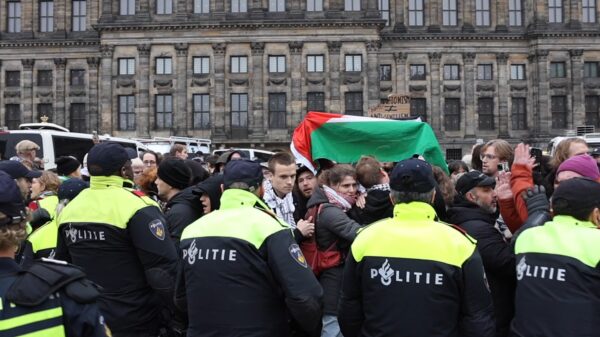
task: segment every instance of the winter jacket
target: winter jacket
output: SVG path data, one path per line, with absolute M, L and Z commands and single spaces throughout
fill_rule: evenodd
M 202 205 L 198 196 L 192 193 L 193 186 L 181 191 L 169 200 L 166 204 L 164 210 L 165 216 L 170 234 L 173 241 L 178 245 L 182 233 L 185 228 L 203 215 Z
M 507 337 L 511 319 L 514 314 L 515 270 L 515 257 L 510 243 L 506 241 L 502 233 L 494 227 L 497 215 L 490 214 L 475 204 L 458 197 L 455 206 L 448 211 L 450 222 L 459 226 L 477 240 L 477 247 L 482 259 L 489 285 L 491 290 L 496 320 L 496 337 Z
M 317 245 L 322 249 L 327 249 L 337 241 L 337 246 L 341 251 L 344 258 L 346 256 L 350 245 L 355 238 L 361 225 L 353 220 L 340 208 L 330 203 L 323 189 L 317 188 L 313 193 L 307 205 L 308 208 L 323 204 L 321 211 L 317 217 L 315 225 L 315 232 Z M 323 271 L 319 277 L 319 281 L 324 290 L 324 314 L 337 315 L 337 306 L 341 288 L 343 272 L 343 260 L 340 266 Z
M 367 192 L 366 200 L 366 204 L 364 208 L 360 211 L 361 225 L 367 225 L 382 219 L 388 218 L 393 216 L 393 208 L 394 206 L 390 198 L 390 192 L 382 190 L 371 190 Z

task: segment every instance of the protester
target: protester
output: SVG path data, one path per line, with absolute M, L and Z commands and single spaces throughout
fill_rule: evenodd
M 198 197 L 200 201 L 202 206 L 202 210 L 204 215 L 216 210 L 220 208 L 220 200 L 222 193 L 223 175 L 215 175 L 195 185 L 192 189 L 192 193 Z
M 186 146 L 182 144 L 173 144 L 168 154 L 168 157 L 173 158 L 178 158 L 184 160 L 188 159 L 188 151 Z
M 204 167 L 200 161 L 189 159 L 184 161 L 184 162 L 188 168 L 189 168 L 191 173 L 190 182 L 191 185 L 195 185 L 203 181 L 209 177 L 210 175 L 206 169 Z
M 358 162 L 356 166 L 356 173 L 358 182 L 366 189 L 365 206 L 360 212 L 360 216 L 361 224 L 366 225 L 382 219 L 392 217 L 393 213 L 393 205 L 390 198 L 389 177 L 387 173 L 379 161 L 373 157 L 369 156 L 363 156 Z
M 463 174 L 469 172 L 469 168 L 468 166 L 464 161 L 460 160 L 453 160 L 448 163 L 448 169 L 453 183 L 455 184 L 458 179 Z
M 151 198 L 155 201 L 159 201 L 160 199 L 158 196 L 158 190 L 155 182 L 157 178 L 157 173 L 158 169 L 155 167 L 150 168 L 146 168 L 142 173 L 135 181 L 136 186 L 138 187 L 140 191 Z
M 158 154 L 152 151 L 149 150 L 143 153 L 141 158 L 145 167 L 150 168 L 157 168 L 161 161 L 161 156 Z
M 436 214 L 432 206 L 436 185 L 430 165 L 421 159 L 412 158 L 398 163 L 390 175 L 391 194 L 395 204 L 393 218 L 377 222 L 363 229 L 353 243 L 345 266 L 339 320 L 344 337 L 373 336 L 449 336 L 491 337 L 495 334 L 490 295 L 487 288 L 482 263 L 473 240 L 451 226 L 435 221 Z
M 513 150 L 509 143 L 501 139 L 495 139 L 487 142 L 481 149 L 481 153 L 480 157 L 482 162 L 482 167 L 481 172 L 491 177 L 497 177 L 500 171 L 498 167 L 504 165 L 509 168 L 513 161 Z
M 56 213 L 55 211 L 59 201 L 57 195 L 58 190 L 61 183 L 60 179 L 55 173 L 48 171 L 43 171 L 41 177 L 32 179 L 31 196 L 32 201 L 29 204 L 29 209 L 33 212 L 30 224 L 34 230 L 55 218 Z
M 263 199 L 265 202 L 280 218 L 293 227 L 297 227 L 293 215 L 295 209 L 293 201 L 292 192 L 296 176 L 296 165 L 294 157 L 290 154 L 285 152 L 280 152 L 273 155 L 270 159 L 268 163 L 269 170 L 272 174 L 271 179 L 265 179 L 263 183 L 264 194 Z
M 318 188 L 318 182 L 316 177 L 312 171 L 307 166 L 301 165 L 296 171 L 296 178 L 293 191 L 294 205 L 294 219 L 297 223 L 301 219 L 303 219 L 308 209 L 307 204 L 314 191 Z
M 556 177 L 554 183 L 555 190 L 560 184 L 566 180 L 578 177 L 585 177 L 597 181 L 600 179 L 600 173 L 596 161 L 590 156 L 586 154 L 582 154 L 573 156 L 563 162 L 556 171 Z
M 39 171 L 30 170 L 21 163 L 17 161 L 7 160 L 3 161 L 0 161 L 0 171 L 3 171 L 13 178 L 17 184 L 21 192 L 22 197 L 24 201 L 29 199 L 29 196 L 31 188 L 31 180 L 34 178 L 38 178 L 43 174 Z
M 138 177 L 143 173 L 145 166 L 143 163 L 143 162 L 139 157 L 138 159 L 137 157 L 132 159 L 132 168 L 133 172 L 134 182 L 137 181 Z
M 40 149 L 40 146 L 34 142 L 30 140 L 22 140 L 16 144 L 15 149 L 17 155 L 9 159 L 11 160 L 20 161 L 27 160 L 35 164 L 37 157 L 37 153 Z
M 471 161 L 469 167 L 470 165 L 471 170 L 475 170 L 482 171 L 483 164 L 481 158 L 482 148 L 485 144 L 476 144 L 472 146 L 471 157 Z
M 77 178 L 81 179 L 81 164 L 75 157 L 69 156 L 63 156 L 56 159 L 55 162 L 57 166 L 56 173 L 60 176 L 62 181 L 72 178 Z
M 550 161 L 550 165 L 552 169 L 545 178 L 544 186 L 545 186 L 548 196 L 551 196 L 553 192 L 556 179 L 556 171 L 561 164 L 566 160 L 574 156 L 588 153 L 589 148 L 584 139 L 574 137 L 568 138 L 561 141 L 555 146 L 554 153 Z

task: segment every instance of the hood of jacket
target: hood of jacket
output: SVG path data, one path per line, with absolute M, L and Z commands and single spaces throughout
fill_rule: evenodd
M 220 200 L 222 193 L 221 186 L 223 183 L 223 175 L 215 175 L 199 183 L 192 188 L 197 197 L 199 198 L 201 194 L 206 193 L 210 199 L 211 205 L 211 210 L 216 210 L 220 208 Z
M 185 189 L 181 191 L 168 201 L 165 206 L 167 210 L 177 204 L 184 204 L 188 205 L 193 209 L 200 212 L 201 215 L 203 211 L 202 205 L 200 201 L 198 196 L 194 195 L 192 192 L 193 186 Z
M 319 186 L 320 187 L 316 188 L 308 201 L 306 205 L 307 209 L 313 206 L 325 203 L 329 203 L 329 200 L 323 189 Z
M 454 206 L 448 210 L 448 221 L 453 224 L 460 225 L 466 222 L 476 220 L 485 222 L 490 224 L 494 224 L 498 215 L 495 213 L 492 214 L 484 210 L 477 205 L 462 198 L 456 198 L 455 201 Z

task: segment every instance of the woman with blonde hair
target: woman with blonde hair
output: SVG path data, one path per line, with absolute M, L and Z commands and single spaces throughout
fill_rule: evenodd
M 61 183 L 59 176 L 53 172 L 47 171 L 43 171 L 41 177 L 32 179 L 31 196 L 33 200 L 28 206 L 32 212 L 31 219 L 29 223 L 33 231 L 27 239 L 31 244 L 34 258 L 48 257 L 53 258 L 56 245 L 56 210 L 59 203 L 58 190 Z M 54 228 L 53 235 L 47 235 L 49 228 Z

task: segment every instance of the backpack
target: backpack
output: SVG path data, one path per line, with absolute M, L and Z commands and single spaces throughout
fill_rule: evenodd
M 317 231 L 315 227 L 314 236 L 304 241 L 299 245 L 309 266 L 317 277 L 325 270 L 338 266 L 342 263 L 342 252 L 337 247 L 337 240 L 324 250 L 319 247 L 316 240 Z M 323 203 L 309 208 L 305 216 L 305 219 L 312 217 L 316 227 L 318 216 L 322 209 Z

